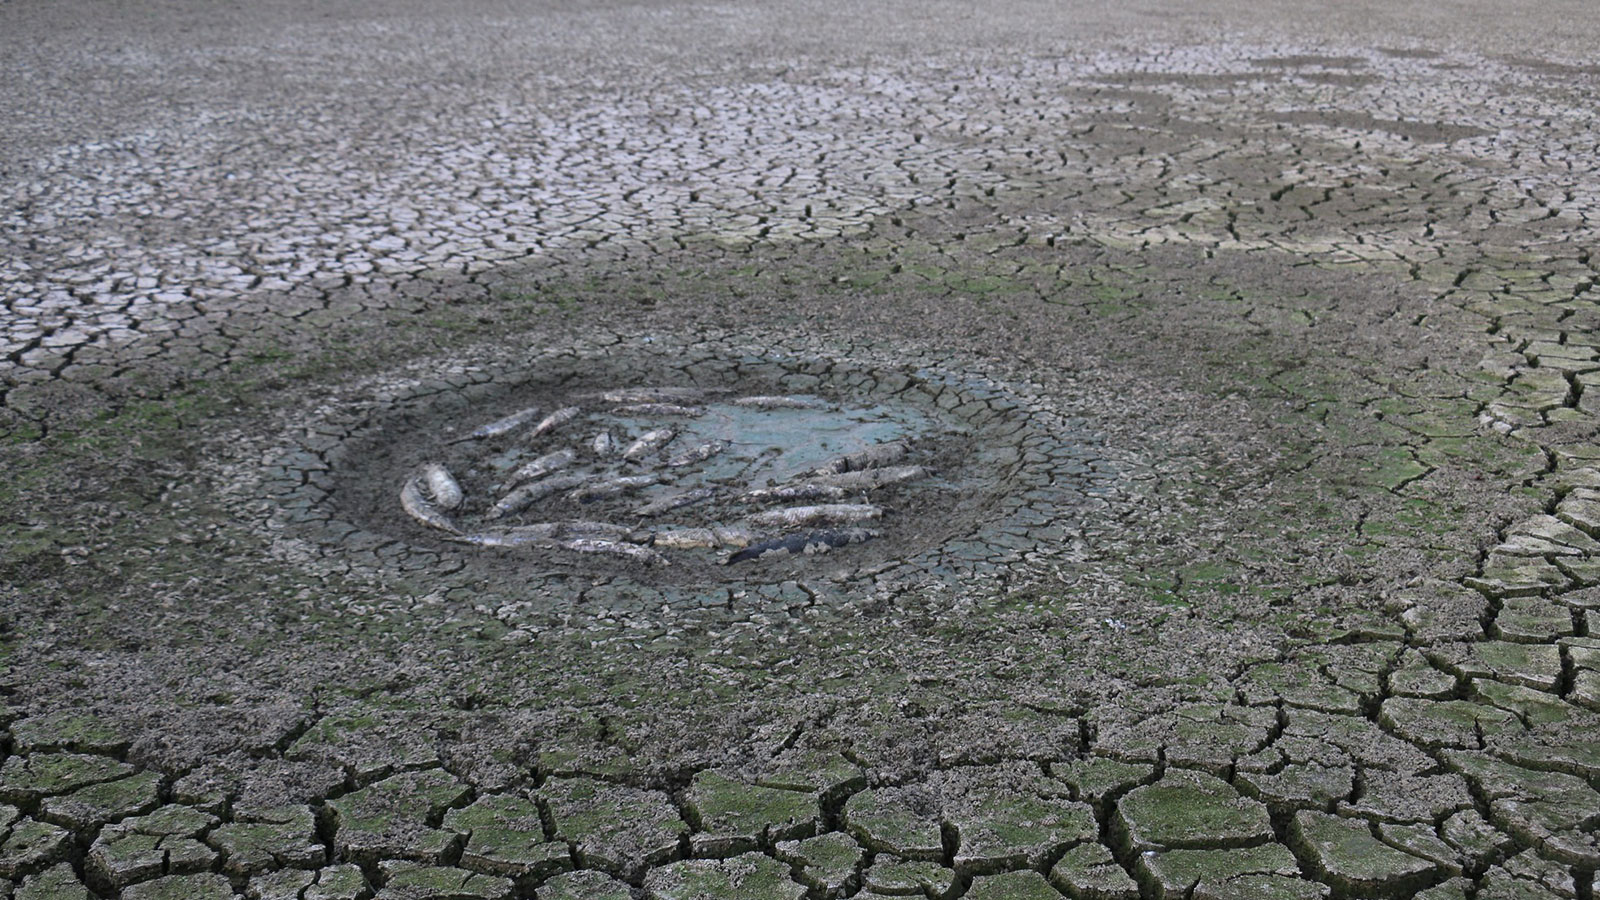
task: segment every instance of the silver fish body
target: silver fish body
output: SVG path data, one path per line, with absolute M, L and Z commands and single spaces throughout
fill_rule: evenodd
M 464 493 L 458 481 L 443 464 L 432 462 L 423 466 L 421 475 L 428 494 L 434 503 L 444 510 L 449 511 L 457 509 L 465 501 Z
M 567 495 L 567 499 L 576 502 L 585 503 L 654 485 L 660 483 L 660 477 L 655 475 L 642 475 L 638 476 L 624 476 L 596 482 L 578 488 Z
M 687 527 L 664 529 L 653 533 L 651 543 L 654 547 L 668 549 L 691 549 L 714 548 L 720 545 L 713 529 L 700 527 Z
M 424 480 L 419 476 L 408 478 L 400 492 L 400 498 L 403 509 L 415 520 L 426 526 L 458 535 L 461 531 L 452 520 L 433 502 L 425 496 Z
M 666 463 L 668 467 L 682 467 L 695 464 L 704 461 L 725 451 L 728 445 L 725 441 L 713 440 L 702 444 L 668 459 Z
M 483 439 L 500 436 L 516 430 L 537 418 L 542 410 L 536 406 L 532 406 L 493 421 L 481 426 L 458 440 L 470 440 Z
M 819 398 L 801 395 L 754 395 L 732 399 L 731 404 L 760 409 L 814 409 L 825 408 L 828 404 Z
M 669 443 L 676 435 L 676 430 L 669 428 L 660 428 L 646 432 L 628 446 L 623 455 L 623 459 L 630 461 L 639 461 Z
M 753 525 L 760 527 L 797 527 L 813 525 L 837 525 L 854 524 L 882 517 L 882 508 L 867 504 L 822 504 L 810 506 L 793 507 L 771 510 L 751 515 L 747 520 Z
M 601 396 L 605 402 L 613 404 L 681 403 L 696 401 L 706 396 L 707 392 L 703 389 L 684 387 L 635 387 L 616 389 L 604 392 Z
M 637 543 L 648 541 L 650 534 L 619 523 L 577 520 L 558 523 L 562 529 L 562 536 L 571 538 L 584 537 L 604 538 Z
M 818 475 L 834 475 L 881 467 L 901 459 L 908 453 L 909 449 L 905 442 L 895 441 L 870 446 L 862 450 L 841 456 L 813 471 Z
M 476 546 L 498 548 L 514 548 L 528 546 L 548 545 L 559 533 L 559 523 L 535 523 L 496 531 L 465 534 L 456 539 L 460 542 Z
M 662 403 L 640 403 L 614 407 L 610 412 L 622 416 L 660 416 L 693 418 L 702 416 L 706 413 L 704 407 Z
M 668 565 L 667 559 L 658 552 L 646 547 L 610 540 L 591 538 L 577 538 L 557 542 L 555 546 L 568 550 L 581 553 L 598 553 L 624 557 L 648 565 Z
M 589 480 L 589 476 L 573 474 L 561 476 L 553 476 L 518 487 L 498 501 L 485 515 L 490 519 L 497 519 L 507 515 L 520 512 L 539 500 L 558 492 L 572 489 L 580 486 Z
M 597 538 L 619 540 L 647 540 L 649 535 L 642 535 L 624 524 L 578 521 L 536 523 L 508 528 L 503 530 L 462 535 L 455 540 L 484 547 L 511 548 L 530 546 L 553 546 L 553 542 L 559 539 Z
M 808 483 L 840 487 L 849 490 L 867 490 L 925 477 L 932 473 L 926 467 L 918 465 L 908 465 L 866 469 L 838 474 L 813 476 L 808 479 Z
M 782 485 L 770 488 L 753 489 L 741 495 L 739 499 L 746 502 L 763 502 L 773 500 L 833 500 L 845 498 L 850 492 L 848 488 L 837 485 L 809 482 L 795 485 Z
M 540 421 L 533 429 L 528 436 L 530 440 L 559 428 L 575 419 L 583 410 L 578 406 L 569 406 L 557 410 Z
M 705 527 L 668 527 L 650 533 L 650 544 L 658 548 L 678 549 L 742 548 L 759 539 L 759 535 L 745 528 L 720 526 Z
M 747 527 L 739 525 L 731 525 L 727 526 L 715 525 L 711 527 L 720 547 L 742 548 L 763 539 L 764 535 Z
M 864 542 L 880 536 L 878 532 L 862 528 L 846 528 L 834 530 L 817 531 L 794 534 L 752 544 L 731 555 L 724 564 L 731 564 L 749 560 L 785 556 L 804 555 L 809 556 L 822 554 L 838 548 Z
M 566 467 L 574 461 L 575 453 L 569 449 L 562 449 L 539 457 L 523 465 L 514 472 L 509 480 L 513 483 L 519 483 L 539 478 Z
M 634 514 L 640 516 L 651 516 L 658 515 L 664 512 L 708 500 L 716 496 L 719 492 L 715 488 L 702 487 L 658 499 L 635 509 Z

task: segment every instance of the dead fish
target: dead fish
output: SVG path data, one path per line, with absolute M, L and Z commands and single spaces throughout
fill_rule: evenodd
M 541 407 L 532 406 L 486 424 L 476 429 L 463 437 L 455 440 L 462 441 L 489 438 L 504 435 L 521 427 L 538 417 L 541 412 Z
M 925 466 L 912 465 L 874 468 L 834 475 L 812 476 L 809 483 L 814 484 L 840 487 L 849 490 L 866 490 L 925 477 L 931 473 Z
M 772 539 L 751 545 L 733 554 L 724 563 L 731 564 L 752 559 L 762 559 L 772 556 L 805 555 L 818 555 L 836 548 L 864 542 L 879 536 L 879 532 L 860 528 L 844 529 L 801 533 Z
M 750 523 L 759 527 L 792 527 L 823 524 L 837 525 L 858 523 L 881 517 L 883 510 L 877 506 L 866 504 L 824 504 L 810 506 L 792 507 L 761 512 L 747 517 Z
M 650 534 L 650 545 L 657 547 L 673 549 L 743 548 L 759 537 L 756 533 L 744 528 L 713 526 L 709 527 L 675 527 L 658 530 Z
M 582 486 L 566 495 L 568 500 L 585 503 L 654 485 L 660 483 L 660 477 L 655 475 L 640 475 L 638 476 L 624 476 L 596 482 Z
M 571 520 L 555 523 L 558 529 L 558 537 L 569 539 L 584 538 L 599 538 L 637 543 L 649 542 L 651 536 L 649 532 L 633 528 L 623 524 L 607 522 L 578 520 Z
M 534 523 L 491 532 L 483 532 L 460 536 L 456 541 L 487 547 L 508 548 L 547 545 L 558 539 L 599 538 L 622 540 L 649 540 L 649 533 L 641 533 L 627 526 L 613 523 L 579 521 Z
M 793 395 L 788 396 L 776 395 L 754 395 L 734 399 L 730 402 L 735 405 L 765 409 L 791 408 L 796 409 L 812 409 L 823 408 L 828 405 L 819 398 L 807 396 Z
M 715 440 L 698 445 L 689 450 L 668 459 L 666 463 L 667 467 L 682 467 L 701 462 L 723 452 L 729 446 L 725 441 Z
M 578 416 L 582 411 L 581 407 L 575 406 L 570 406 L 557 410 L 539 422 L 529 434 L 528 439 L 533 439 L 558 428 L 568 423 Z
M 444 465 L 436 462 L 423 465 L 421 476 L 428 493 L 436 504 L 444 510 L 454 510 L 460 506 L 464 500 L 464 493 L 459 483 Z
M 662 403 L 642 403 L 613 407 L 612 413 L 625 416 L 656 416 L 699 417 L 705 414 L 705 409 L 701 407 Z
M 454 540 L 482 547 L 510 548 L 548 544 L 559 534 L 559 525 L 555 523 L 536 523 L 492 532 L 481 532 L 462 535 Z
M 842 486 L 809 482 L 806 483 L 751 490 L 741 495 L 739 499 L 746 502 L 762 502 L 772 500 L 797 500 L 842 499 L 851 492 Z
M 414 519 L 420 523 L 433 528 L 456 534 L 460 531 L 453 521 L 433 502 L 424 495 L 424 483 L 422 477 L 412 477 L 406 481 L 400 492 L 400 498 L 403 509 Z
M 641 516 L 653 516 L 674 509 L 705 501 L 714 497 L 718 494 L 718 490 L 711 488 L 696 488 L 683 493 L 676 494 L 661 498 L 644 505 L 634 510 L 634 515 Z
M 818 475 L 833 475 L 880 467 L 903 458 L 909 449 L 905 443 L 896 441 L 871 446 L 862 450 L 839 457 L 813 471 Z
M 601 458 L 608 458 L 616 454 L 617 443 L 609 431 L 601 431 L 591 441 L 590 448 L 594 455 Z
M 631 461 L 637 461 L 658 450 L 672 440 L 677 433 L 671 428 L 661 428 L 646 432 L 628 446 L 623 455 L 623 459 Z
M 539 478 L 570 465 L 575 460 L 575 453 L 569 449 L 562 449 L 539 457 L 523 465 L 512 474 L 510 481 L 515 484 Z
M 725 526 L 713 525 L 712 529 L 720 546 L 734 548 L 742 548 L 762 539 L 763 535 L 744 526 L 738 525 Z
M 720 546 L 714 531 L 710 528 L 696 527 L 666 529 L 654 532 L 650 541 L 651 546 L 667 549 L 695 549 L 714 548 Z
M 649 565 L 668 565 L 667 559 L 655 550 L 634 544 L 602 539 L 586 538 L 580 538 L 557 542 L 555 546 L 580 553 L 600 553 L 621 556 Z
M 602 398 L 606 403 L 617 404 L 669 403 L 700 400 L 706 395 L 706 391 L 697 388 L 679 387 L 637 387 L 610 390 L 603 393 Z
M 509 514 L 520 512 L 535 502 L 557 492 L 575 488 L 590 480 L 590 476 L 575 474 L 562 476 L 553 476 L 521 486 L 512 491 L 495 504 L 486 514 L 486 518 L 497 519 Z

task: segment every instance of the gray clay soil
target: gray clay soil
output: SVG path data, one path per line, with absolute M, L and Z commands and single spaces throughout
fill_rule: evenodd
M 0 2 L 0 620 L 0 897 L 360 900 L 771 898 L 1595 900 L 1600 843 L 1600 274 L 1596 269 L 1600 20 L 1582 3 L 885 2 L 194 3 Z M 461 544 L 403 511 L 399 488 L 430 459 L 453 464 L 470 494 L 457 519 L 479 530 L 507 466 L 569 444 L 453 441 L 518 407 L 649 386 L 818 396 L 831 412 L 787 419 L 716 410 L 745 451 L 671 477 L 726 492 L 665 524 L 730 527 L 748 519 L 731 494 L 780 482 L 778 461 L 906 439 L 927 476 L 853 492 L 843 501 L 881 505 L 871 541 L 725 566 L 734 547 L 673 551 L 668 566 L 543 544 L 517 552 Z M 662 540 L 631 498 L 533 507 L 511 525 L 593 512 L 649 550 Z M 585 407 L 582 440 L 605 422 L 630 439 L 665 420 Z M 664 471 L 664 457 L 624 463 L 593 457 L 587 473 Z

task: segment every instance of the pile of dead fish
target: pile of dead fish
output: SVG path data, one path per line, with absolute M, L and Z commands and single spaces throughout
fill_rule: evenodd
M 588 411 L 665 420 L 693 419 L 705 414 L 708 392 L 692 388 L 653 387 L 602 391 L 547 413 L 531 406 L 483 425 L 450 443 L 520 442 L 523 447 L 566 442 L 514 468 L 497 487 L 497 497 L 472 518 L 504 527 L 466 529 L 458 522 L 471 499 L 445 462 L 429 461 L 410 474 L 399 491 L 402 508 L 415 522 L 448 534 L 453 541 L 485 548 L 538 548 L 617 557 L 648 565 L 668 565 L 664 551 L 706 550 L 727 552 L 723 564 L 783 556 L 814 555 L 877 538 L 880 533 L 864 526 L 884 516 L 884 508 L 865 501 L 871 491 L 929 476 L 925 466 L 906 463 L 912 449 L 904 442 L 879 443 L 840 457 L 785 483 L 761 488 L 688 487 L 628 510 L 635 524 L 575 520 L 525 521 L 547 506 L 613 500 L 654 485 L 674 485 L 681 474 L 729 449 L 726 441 L 711 441 L 682 448 L 674 443 L 680 431 L 669 424 L 657 425 L 626 441 L 604 429 L 592 434 L 580 432 Z M 641 522 L 711 501 L 749 509 L 725 525 L 645 525 Z M 763 396 L 724 397 L 717 402 L 761 410 L 823 408 L 825 402 L 813 396 Z

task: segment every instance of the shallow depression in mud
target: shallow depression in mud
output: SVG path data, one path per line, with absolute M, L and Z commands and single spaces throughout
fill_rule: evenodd
M 910 552 L 948 537 L 951 522 L 979 511 L 993 489 L 993 463 L 972 438 L 975 428 L 935 406 L 886 397 L 851 398 L 820 384 L 810 393 L 783 393 L 782 379 L 704 387 L 680 383 L 607 384 L 590 376 L 556 385 L 537 378 L 491 401 L 447 412 L 425 409 L 362 443 L 345 492 L 360 515 L 414 543 L 468 555 L 490 568 L 588 568 L 608 565 L 647 570 L 652 582 L 737 578 L 753 571 L 821 565 L 825 554 L 856 565 Z
M 525 593 L 615 582 L 697 593 L 770 583 L 809 593 L 809 585 L 882 577 L 942 578 L 977 573 L 1062 550 L 1076 518 L 1114 492 L 1114 478 L 1086 429 L 1036 390 L 983 372 L 979 363 L 920 350 L 822 344 L 775 346 L 701 335 L 600 341 L 498 362 L 465 361 L 367 383 L 317 413 L 304 441 L 281 452 L 295 488 L 274 496 L 278 520 L 325 555 L 413 575 L 426 573 Z

